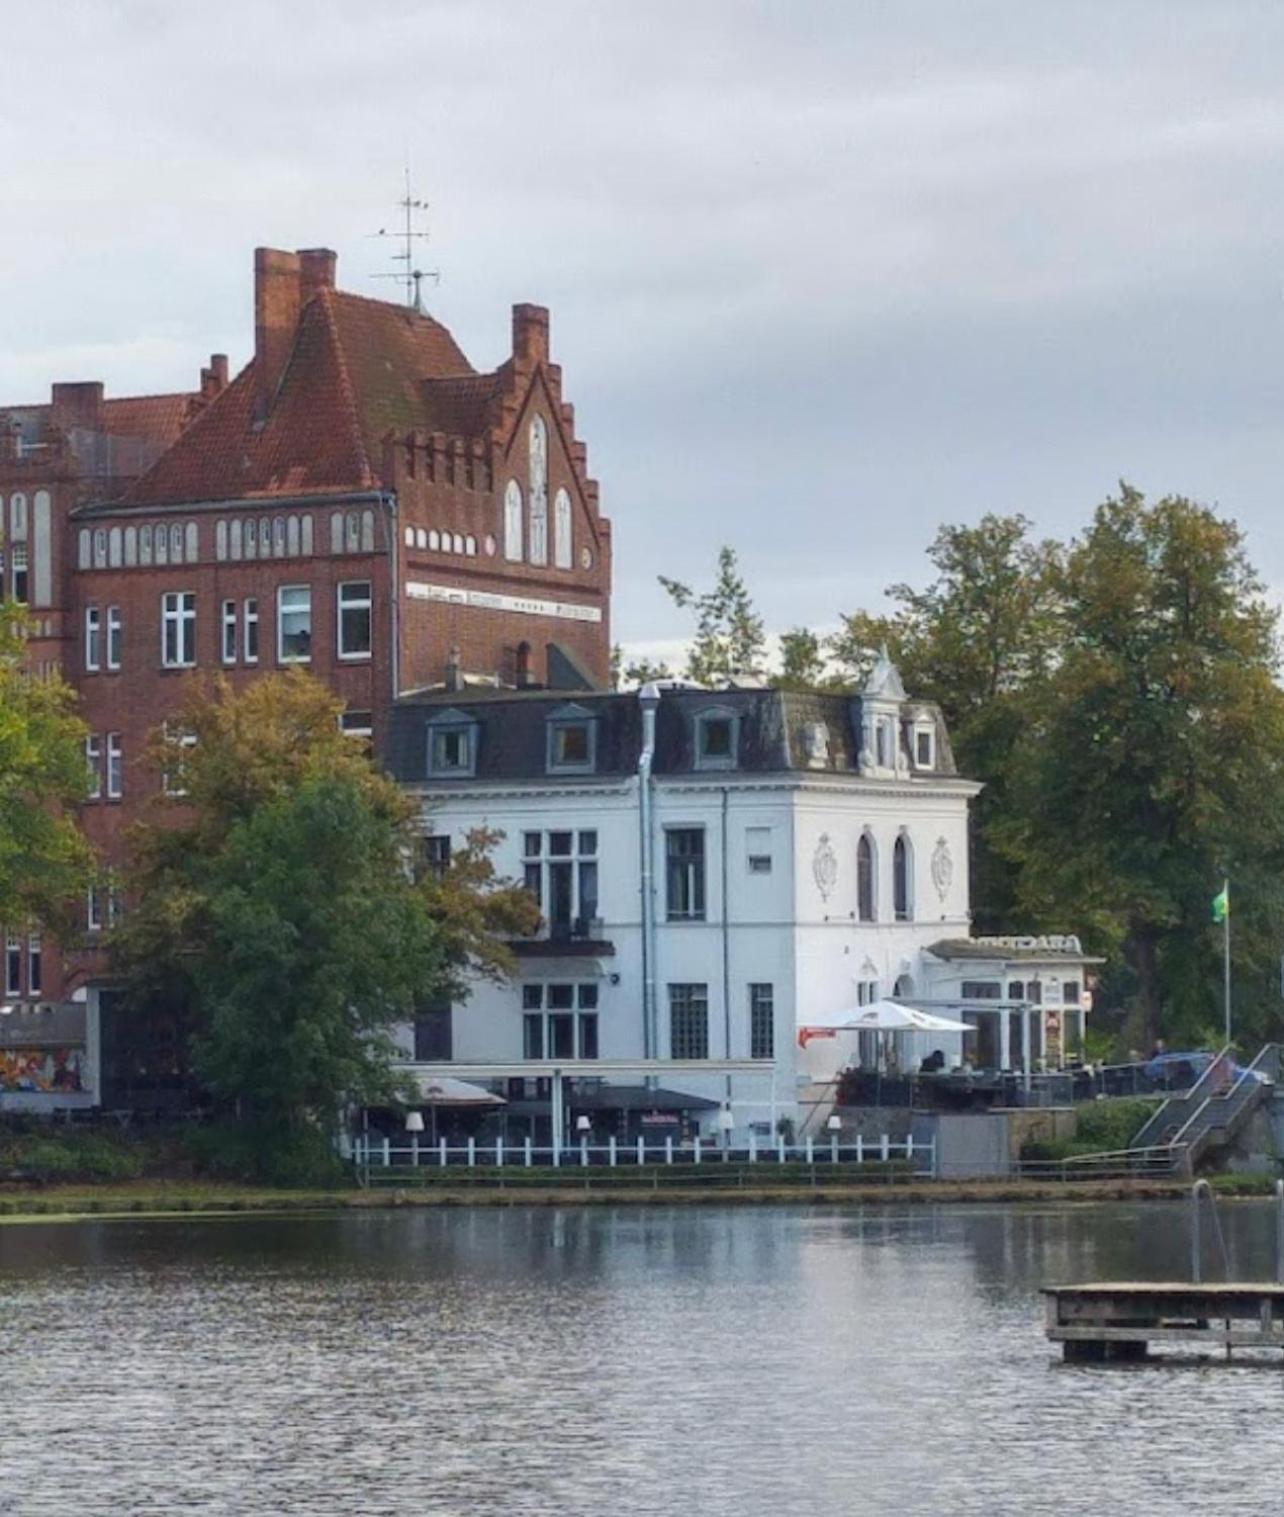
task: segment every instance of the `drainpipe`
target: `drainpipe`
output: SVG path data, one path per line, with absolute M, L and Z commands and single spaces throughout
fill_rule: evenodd
M 731 1059 L 730 947 L 729 938 L 729 908 L 728 825 L 729 789 L 725 785 L 721 787 L 721 930 L 724 1040 L 724 1058 Z M 732 1090 L 732 1078 L 729 1072 L 725 1078 L 725 1097 L 727 1109 L 731 1110 Z
M 396 523 L 398 504 L 396 494 L 389 491 L 381 497 L 385 509 L 384 526 L 386 536 L 389 571 L 390 662 L 391 698 L 394 703 L 400 696 L 400 680 L 399 611 L 401 588 L 400 580 L 399 545 Z
M 651 1059 L 658 1057 L 656 1006 L 656 962 L 653 856 L 653 813 L 652 776 L 656 736 L 656 715 L 661 696 L 659 686 L 649 681 L 638 693 L 642 719 L 642 744 L 637 766 L 639 803 L 639 839 L 644 1057 Z

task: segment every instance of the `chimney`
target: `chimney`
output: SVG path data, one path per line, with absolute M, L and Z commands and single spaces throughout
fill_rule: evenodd
M 546 307 L 530 304 L 518 304 L 512 308 L 512 345 L 514 358 L 520 363 L 531 366 L 547 360 L 549 349 L 549 313 Z
M 337 256 L 334 251 L 324 248 L 300 250 L 298 255 L 301 267 L 301 306 L 305 306 L 319 289 L 335 289 Z
M 256 391 L 255 420 L 262 422 L 269 413 L 293 346 L 302 304 L 302 260 L 299 254 L 268 248 L 256 248 L 254 279 Z
M 202 401 L 212 400 L 228 386 L 228 359 L 226 354 L 211 354 L 209 366 L 202 368 L 200 375 L 200 394 Z
M 463 689 L 463 680 L 461 662 L 461 651 L 458 646 L 452 646 L 449 651 L 446 662 L 444 685 L 446 690 L 452 692 L 457 692 Z
M 51 422 L 64 434 L 75 428 L 98 430 L 104 393 L 103 382 L 53 383 L 51 393 Z
M 536 683 L 530 667 L 531 655 L 531 645 L 529 641 L 523 640 L 517 644 L 515 662 L 515 684 L 518 689 L 532 688 Z

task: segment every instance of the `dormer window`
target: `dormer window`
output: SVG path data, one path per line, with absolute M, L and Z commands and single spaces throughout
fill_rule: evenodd
M 920 726 L 915 729 L 915 762 L 918 767 L 924 769 L 933 769 L 935 761 L 935 736 L 933 728 L 929 726 Z
M 428 774 L 433 777 L 473 777 L 476 771 L 477 743 L 477 723 L 460 712 L 450 711 L 430 721 L 428 729 Z
M 700 769 L 731 769 L 736 767 L 737 759 L 739 718 L 734 713 L 724 708 L 698 714 L 695 725 L 695 768 Z
M 596 721 L 590 712 L 579 706 L 570 706 L 553 713 L 547 721 L 547 747 L 546 764 L 549 773 L 592 774 L 596 767 Z

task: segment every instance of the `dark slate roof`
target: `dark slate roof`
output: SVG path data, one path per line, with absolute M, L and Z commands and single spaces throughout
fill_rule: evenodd
M 665 689 L 657 712 L 655 774 L 707 774 L 714 779 L 730 774 L 791 772 L 850 774 L 857 772 L 862 713 L 860 697 L 754 689 Z M 456 780 L 432 775 L 433 784 L 466 784 L 475 781 L 529 780 L 547 776 L 547 721 L 568 706 L 587 712 L 596 722 L 596 764 L 592 775 L 557 775 L 558 780 L 621 777 L 635 773 L 642 739 L 642 710 L 637 694 L 557 690 L 520 691 L 488 689 L 452 692 L 436 689 L 406 696 L 393 707 L 386 757 L 390 771 L 403 784 L 427 781 L 428 727 L 453 712 L 477 723 L 479 736 L 475 775 Z M 697 718 L 710 713 L 728 714 L 736 720 L 737 750 L 735 766 L 708 770 L 696 764 Z M 907 751 L 913 723 L 930 719 L 935 727 L 936 765 L 930 772 L 910 766 L 910 777 L 954 778 L 957 774 L 940 710 L 934 704 L 908 701 L 901 708 L 902 743 Z

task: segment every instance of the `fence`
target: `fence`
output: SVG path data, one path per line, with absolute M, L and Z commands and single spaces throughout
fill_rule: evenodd
M 935 1141 L 893 1140 L 887 1134 L 871 1139 L 834 1134 L 791 1144 L 750 1136 L 746 1144 L 725 1145 L 708 1140 L 676 1141 L 671 1134 L 659 1140 L 590 1142 L 585 1138 L 555 1147 L 535 1144 L 529 1137 L 516 1144 L 500 1138 L 451 1144 L 446 1138 L 426 1141 L 414 1133 L 399 1140 L 362 1133 L 351 1140 L 349 1156 L 363 1184 L 404 1183 L 409 1171 L 426 1179 L 450 1171 L 453 1178 L 479 1179 L 497 1172 L 566 1175 L 577 1172 L 682 1171 L 693 1179 L 702 1176 L 717 1184 L 720 1171 L 754 1169 L 767 1184 L 786 1171 L 841 1172 L 844 1180 L 935 1177 L 936 1151 Z

